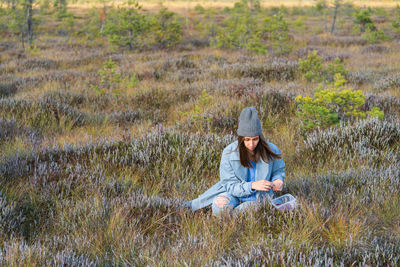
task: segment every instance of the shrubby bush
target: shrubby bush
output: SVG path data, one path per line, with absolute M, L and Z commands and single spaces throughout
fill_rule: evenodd
M 293 47 L 290 43 L 291 39 L 289 35 L 289 30 L 287 22 L 284 19 L 282 13 L 277 15 L 269 16 L 263 20 L 262 25 L 260 30 L 262 38 L 266 40 L 268 44 L 276 54 L 282 54 L 287 53 L 291 51 Z
M 183 32 L 182 31 L 182 27 L 179 21 L 175 18 L 176 14 L 173 12 L 169 11 L 165 8 L 162 8 L 157 15 L 153 16 L 151 23 L 150 31 L 152 35 L 153 42 L 161 48 L 168 48 L 173 47 L 178 44 L 181 43 L 182 39 Z
M 304 78 L 311 81 L 311 80 L 320 79 L 322 74 L 322 67 L 323 67 L 322 63 L 322 59 L 321 57 L 317 55 L 317 51 L 315 49 L 313 52 L 308 54 L 307 59 L 304 60 L 300 59 L 299 62 L 299 71 L 303 73 L 304 74 Z
M 389 40 L 390 40 L 390 37 L 385 34 L 383 30 L 373 30 L 369 28 L 368 27 L 362 35 L 362 38 L 366 39 L 369 43 L 374 44 L 382 41 Z
M 364 118 L 368 115 L 372 116 L 376 116 L 383 120 L 384 113 L 379 108 L 375 107 L 366 113 L 359 108 L 365 103 L 365 97 L 361 90 L 354 91 L 350 88 L 345 87 L 344 84 L 346 82 L 340 74 L 335 74 L 335 85 L 333 88 L 323 89 L 321 85 L 315 92 L 313 97 L 304 97 L 300 95 L 296 97 L 296 100 L 299 104 L 299 110 L 297 113 L 302 123 L 302 128 L 305 130 L 311 130 L 317 127 L 321 127 L 324 128 L 339 123 L 339 121 L 353 121 L 359 118 Z
M 243 49 L 266 55 L 267 51 L 267 47 L 269 47 L 277 54 L 283 54 L 291 51 L 292 47 L 290 43 L 290 39 L 288 26 L 281 13 L 266 17 L 267 18 L 262 19 L 260 6 L 256 4 L 250 5 L 252 2 L 245 0 L 236 2 L 232 10 L 229 10 L 229 15 L 222 23 L 222 27 L 217 29 L 216 42 L 214 46 L 233 49 Z
M 346 70 L 342 61 L 338 58 L 334 59 L 333 63 L 329 63 L 327 67 L 324 66 L 322 57 L 318 55 L 316 50 L 312 51 L 314 52 L 308 54 L 307 58 L 303 60 L 301 58 L 299 61 L 299 70 L 303 75 L 304 78 L 309 81 L 321 81 L 325 78 L 329 81 L 333 81 L 336 74 L 340 74 L 344 77 L 347 73 L 347 70 Z
M 182 30 L 181 25 L 175 17 L 175 13 L 169 11 L 165 8 L 161 9 L 158 14 L 152 16 L 140 13 L 141 6 L 136 2 L 129 2 L 128 7 L 121 7 L 109 11 L 105 25 L 104 30 L 105 35 L 108 36 L 110 43 L 118 45 L 118 46 L 127 47 L 131 50 L 149 48 L 154 45 L 163 48 L 167 48 L 172 47 L 181 42 L 182 38 Z
M 217 31 L 215 47 L 219 47 L 233 49 L 244 49 L 263 54 L 267 53 L 266 46 L 261 41 L 261 33 L 258 24 L 259 22 L 250 9 L 246 0 L 240 2 L 236 2 L 229 16 L 222 22 L 222 26 Z
M 366 10 L 361 10 L 357 12 L 354 13 L 354 23 L 357 25 L 359 25 L 361 32 L 365 32 L 368 29 L 372 31 L 375 31 L 376 29 L 375 25 L 370 16 L 372 15 L 368 9 Z
M 400 12 L 398 12 L 400 10 L 397 10 L 398 14 L 397 15 L 397 16 L 393 22 L 392 23 L 393 30 L 395 33 L 399 33 L 400 31 Z
M 362 38 L 366 40 L 370 43 L 376 43 L 380 41 L 387 40 L 390 38 L 381 30 L 378 30 L 375 25 L 371 18 L 370 19 L 371 14 L 369 10 L 361 10 L 359 11 L 354 13 L 354 19 L 355 27 L 352 31 L 356 32 L 360 31 L 362 34 Z
M 147 35 L 150 27 L 150 23 L 148 17 L 145 15 L 138 12 L 141 8 L 137 2 L 129 2 L 127 8 L 121 7 L 117 9 L 113 9 L 109 11 L 106 22 L 104 28 L 104 33 L 108 38 L 111 44 L 115 44 L 123 47 L 127 47 L 132 50 L 144 47 L 146 44 Z

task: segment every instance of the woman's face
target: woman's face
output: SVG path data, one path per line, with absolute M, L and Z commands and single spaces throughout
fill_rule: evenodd
M 248 151 L 254 151 L 258 144 L 259 140 L 259 136 L 254 136 L 256 137 L 244 137 L 244 144 Z

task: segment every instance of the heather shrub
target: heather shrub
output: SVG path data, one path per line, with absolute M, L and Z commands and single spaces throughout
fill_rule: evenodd
M 295 79 L 296 74 L 298 69 L 298 62 L 281 58 L 274 58 L 269 60 L 264 64 L 235 64 L 224 67 L 227 69 L 222 68 L 222 71 L 233 73 L 235 77 L 249 77 L 266 81 L 276 80 L 281 81 L 289 81 Z
M 15 83 L 0 83 L 0 98 L 8 97 L 14 95 L 17 91 L 17 87 Z
M 364 69 L 366 70 L 352 71 L 348 71 L 345 76 L 345 77 L 348 81 L 350 83 L 358 85 L 371 83 L 379 79 L 379 75 L 376 72 L 376 71 L 369 69 Z
M 380 108 L 381 110 L 385 112 L 386 115 L 391 116 L 398 116 L 400 111 L 400 98 L 392 96 L 383 96 L 370 93 L 366 93 L 365 103 L 364 104 L 361 108 L 363 111 L 370 110 L 375 106 Z
M 17 137 L 22 136 L 27 137 L 31 139 L 31 141 L 35 141 L 39 139 L 40 137 L 36 132 L 29 128 L 26 128 L 19 126 L 15 120 L 11 120 L 0 118 L 0 144 L 8 143 L 10 142 Z
M 390 75 L 386 75 L 379 79 L 376 79 L 374 83 L 373 84 L 372 89 L 375 91 L 380 92 L 395 88 L 399 87 L 400 85 L 400 75 L 398 74 L 388 74 Z
M 298 49 L 296 53 L 298 57 L 303 59 L 309 57 L 307 56 L 315 51 L 316 51 L 317 55 L 322 56 L 324 53 L 326 49 L 324 47 L 318 46 L 308 46 Z
M 382 45 L 370 45 L 368 46 L 363 48 L 362 51 L 363 54 L 382 53 L 387 52 L 391 50 L 386 46 Z
M 3 243 L 10 236 L 14 236 L 18 237 L 20 235 L 22 226 L 25 220 L 23 213 L 19 210 L 16 203 L 12 201 L 8 201 L 1 191 L 0 192 L 0 231 L 0 239 Z
M 365 97 L 361 90 L 355 91 L 344 86 L 344 82 L 346 82 L 340 74 L 335 74 L 335 85 L 333 88 L 323 89 L 321 85 L 315 92 L 313 98 L 306 96 L 304 97 L 300 95 L 296 97 L 296 100 L 299 104 L 299 110 L 297 113 L 302 123 L 302 128 L 305 130 L 311 130 L 316 127 L 320 127 L 324 128 L 339 123 L 339 121 L 352 121 L 358 118 L 363 118 L 367 115 L 376 116 L 383 120 L 384 113 L 377 107 L 366 113 L 359 108 L 365 103 Z
M 244 78 L 224 79 L 220 79 L 212 83 L 211 87 L 212 86 L 214 90 L 224 95 L 227 95 L 233 97 L 240 97 L 245 96 L 249 94 L 253 94 L 260 89 L 263 83 L 262 79 L 258 79 L 250 77 L 246 77 Z
M 339 156 L 344 160 L 358 158 L 364 159 L 376 165 L 383 163 L 377 159 L 383 159 L 387 162 L 395 162 L 399 160 L 393 153 L 392 149 L 399 141 L 400 135 L 399 120 L 390 121 L 380 120 L 376 118 L 368 118 L 370 119 L 360 121 L 352 125 L 344 125 L 326 130 L 319 129 L 306 135 L 305 140 L 306 150 L 313 154 L 315 159 L 325 160 L 333 154 Z
M 25 100 L 3 99 L 0 102 L 0 113 L 2 117 L 16 120 L 20 124 L 28 126 L 40 132 L 50 132 L 54 130 L 59 131 L 67 130 L 77 126 L 80 126 L 86 123 L 88 119 L 87 115 L 74 109 L 69 106 L 50 101 L 44 101 L 34 102 Z
M 110 122 L 115 123 L 119 125 L 124 125 L 131 124 L 139 120 L 144 116 L 142 111 L 140 110 L 135 111 L 129 110 L 125 111 L 118 111 L 111 114 L 110 113 L 109 120 Z
M 309 38 L 308 39 L 307 45 L 318 46 L 331 46 L 346 47 L 358 45 L 364 45 L 369 44 L 367 40 L 359 36 L 313 36 Z
M 53 70 L 57 68 L 58 66 L 57 62 L 53 60 L 49 59 L 41 59 L 34 58 L 30 59 L 22 60 L 18 65 L 20 66 L 16 69 L 21 72 L 28 70 L 35 70 L 39 69 L 48 70 Z
M 92 180 L 95 187 L 101 183 L 99 174 L 105 175 L 104 170 L 118 173 L 124 169 L 129 168 L 130 175 L 137 175 L 137 182 L 131 185 L 137 188 L 141 188 L 150 195 L 160 194 L 168 197 L 176 190 L 184 192 L 183 188 L 191 188 L 191 191 L 186 193 L 192 195 L 205 189 L 210 183 L 216 179 L 219 163 L 218 155 L 226 145 L 233 141 L 234 137 L 230 135 L 222 136 L 181 133 L 174 131 L 165 131 L 161 130 L 146 134 L 142 137 L 123 142 L 106 142 L 89 144 L 83 147 L 70 147 L 47 149 L 35 155 L 23 155 L 8 159 L 0 165 L 0 172 L 7 182 L 15 178 L 22 179 L 28 179 L 28 177 L 37 177 L 32 182 L 43 192 L 49 190 L 53 192 L 60 190 L 69 196 L 71 190 L 81 183 L 87 184 L 86 190 L 90 189 L 87 182 Z M 62 177 L 68 178 L 69 187 L 57 182 Z M 170 164 L 176 164 L 174 169 L 169 168 Z M 163 179 L 173 176 L 177 179 Z M 148 181 L 162 181 L 156 184 Z M 43 197 L 52 196 L 48 194 L 42 194 Z M 42 184 L 50 184 L 46 187 L 41 187 Z M 94 170 L 89 167 L 93 164 Z M 96 160 L 91 162 L 91 158 Z
M 248 265 L 262 265 L 268 262 L 274 262 L 283 265 L 311 265 L 316 266 L 341 265 L 345 265 L 350 262 L 359 262 L 360 264 L 391 265 L 397 265 L 400 260 L 397 251 L 400 245 L 398 240 L 389 241 L 385 238 L 371 238 L 367 242 L 369 244 L 361 247 L 350 246 L 352 243 L 345 247 L 325 246 L 321 248 L 318 246 L 310 246 L 303 244 L 296 245 L 293 241 L 289 241 L 287 236 L 283 233 L 275 239 L 269 239 L 261 241 L 257 245 L 250 248 L 239 245 L 238 251 L 232 251 L 228 252 L 219 259 L 210 261 L 209 265 L 247 266 Z M 271 246 L 282 252 L 278 253 L 271 251 Z M 290 245 L 290 249 L 286 248 Z

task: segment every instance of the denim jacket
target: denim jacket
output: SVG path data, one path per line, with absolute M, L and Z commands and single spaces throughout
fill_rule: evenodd
M 190 202 L 190 205 L 193 211 L 200 209 L 212 204 L 215 197 L 220 194 L 226 192 L 237 197 L 242 197 L 251 194 L 251 182 L 247 182 L 248 168 L 241 166 L 237 140 L 226 147 L 223 151 L 220 166 L 220 181 L 215 184 L 202 194 Z M 271 160 L 265 163 L 261 157 L 259 162 L 257 162 L 255 174 L 255 181 L 264 179 L 272 182 L 277 179 L 284 181 L 285 173 L 285 169 L 284 171 L 285 164 L 283 160 Z M 263 199 L 267 196 L 274 197 L 274 193 L 272 189 L 268 191 L 257 191 L 257 199 Z M 267 142 L 273 152 L 277 154 L 281 154 L 280 150 L 274 144 Z

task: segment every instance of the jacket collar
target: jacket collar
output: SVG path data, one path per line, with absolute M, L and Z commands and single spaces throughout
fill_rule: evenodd
M 240 158 L 239 151 L 232 151 L 230 155 L 230 161 L 235 161 L 232 165 L 234 169 L 235 174 L 240 178 L 245 181 L 247 180 L 248 170 L 247 168 L 243 167 L 240 163 Z M 269 164 L 265 162 L 264 162 L 262 158 L 261 157 L 259 161 L 256 165 L 255 178 L 256 181 L 266 178 L 269 170 Z

